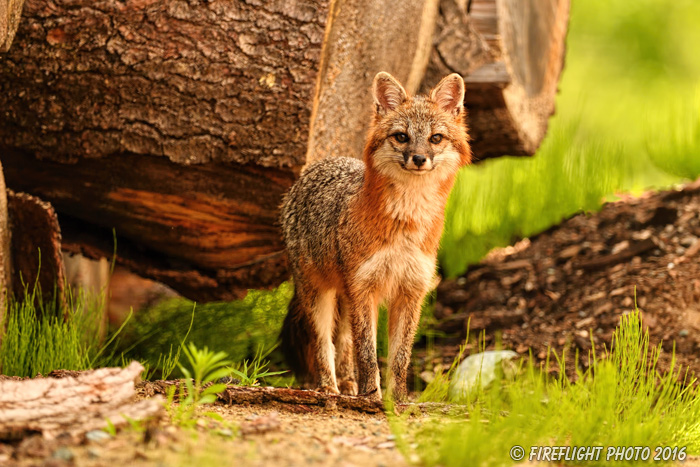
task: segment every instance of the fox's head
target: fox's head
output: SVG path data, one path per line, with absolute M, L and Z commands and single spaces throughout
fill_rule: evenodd
M 472 161 L 465 122 L 465 111 L 463 105 L 465 88 L 463 79 L 456 73 L 446 77 L 426 96 L 410 97 L 398 81 L 387 72 L 379 72 L 373 81 L 373 95 L 376 108 L 365 152 L 365 162 L 384 175 L 399 180 L 411 177 L 434 175 L 442 177 L 454 175 L 460 167 Z

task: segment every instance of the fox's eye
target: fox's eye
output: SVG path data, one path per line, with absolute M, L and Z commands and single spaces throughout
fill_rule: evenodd
M 408 142 L 409 138 L 405 133 L 397 133 L 393 135 L 392 135 L 395 139 L 396 141 L 400 143 L 404 143 Z
M 442 141 L 443 137 L 441 134 L 433 134 L 429 139 L 432 144 L 438 144 Z

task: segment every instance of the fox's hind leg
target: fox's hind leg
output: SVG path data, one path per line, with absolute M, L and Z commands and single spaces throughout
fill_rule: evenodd
M 334 393 L 339 393 L 335 371 L 335 347 L 333 343 L 336 309 L 336 291 L 332 289 L 316 290 L 309 298 L 309 315 L 314 337 L 313 341 L 316 358 L 316 378 L 318 389 L 325 392 Z
M 355 373 L 354 353 L 350 312 L 347 299 L 339 293 L 337 298 L 338 306 L 338 311 L 336 329 L 334 340 L 336 351 L 336 375 L 339 389 L 342 394 L 357 395 L 358 389 Z

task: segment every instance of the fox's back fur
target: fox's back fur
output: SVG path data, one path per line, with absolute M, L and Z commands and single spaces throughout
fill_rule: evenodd
M 313 325 L 301 299 L 299 293 L 306 280 L 307 270 L 314 276 L 322 276 L 325 271 L 336 271 L 342 268 L 339 255 L 340 243 L 337 230 L 343 216 L 347 215 L 349 201 L 356 196 L 362 186 L 364 177 L 364 164 L 356 159 L 341 157 L 324 159 L 309 166 L 303 175 L 286 196 L 282 211 L 282 227 L 289 257 L 303 259 L 302 261 L 289 261 L 295 283 L 295 294 L 290 303 L 281 334 L 281 349 L 297 378 L 304 383 L 312 384 L 315 371 L 315 355 L 310 331 Z M 333 326 L 338 319 L 337 304 L 334 304 Z
M 446 78 L 429 97 L 408 97 L 400 84 L 387 74 L 380 74 L 375 78 L 374 95 L 377 108 L 362 161 L 343 157 L 324 159 L 309 166 L 287 195 L 282 208 L 282 227 L 296 290 L 282 332 L 282 347 L 297 375 L 329 391 L 357 392 L 357 376 L 360 392 L 380 394 L 376 355 L 377 305 L 385 300 L 389 306 L 390 350 L 389 363 L 399 397 L 405 392 L 405 374 L 423 297 L 430 289 L 434 279 L 437 253 L 444 217 L 444 208 L 459 167 L 469 162 L 471 156 L 463 116 L 463 82 L 456 74 Z

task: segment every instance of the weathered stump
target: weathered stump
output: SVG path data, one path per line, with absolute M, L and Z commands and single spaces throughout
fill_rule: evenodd
M 18 299 L 24 299 L 26 288 L 30 295 L 36 286 L 42 294 L 35 299 L 47 302 L 53 301 L 62 306 L 64 298 L 63 293 L 65 284 L 61 248 L 61 233 L 56 214 L 52 205 L 26 193 L 17 193 L 7 189 L 7 194 L 12 257 L 11 267 L 12 275 L 11 283 L 14 296 Z

